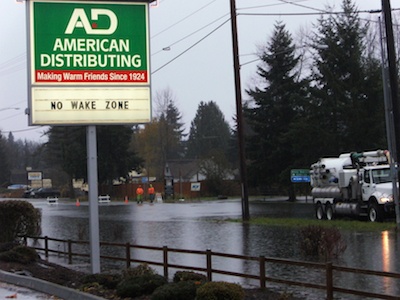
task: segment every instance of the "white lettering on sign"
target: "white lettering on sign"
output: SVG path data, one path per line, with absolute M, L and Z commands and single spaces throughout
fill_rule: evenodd
M 38 72 L 37 75 L 37 80 L 52 81 L 56 81 L 61 82 L 62 80 L 62 76 L 61 74 L 57 74 L 52 72 Z
M 99 18 L 99 16 L 108 16 L 110 23 L 109 28 L 101 29 L 97 28 L 97 23 L 90 24 L 90 22 L 83 8 L 75 8 L 72 14 L 64 34 L 72 34 L 75 28 L 83 28 L 87 34 L 102 35 L 109 35 L 113 34 L 116 30 L 118 25 L 118 20 L 114 12 L 110 10 L 106 9 L 91 9 L 91 20 L 96 22 Z
M 100 67 L 104 68 L 109 67 L 116 67 L 120 68 L 125 67 L 133 67 L 137 68 L 141 67 L 142 63 L 141 57 L 137 54 L 133 55 L 115 54 L 40 54 L 40 67 L 75 67 L 89 67 L 91 68 Z
M 67 51 L 82 52 L 86 51 L 99 52 L 129 52 L 130 48 L 129 41 L 128 39 L 118 39 L 120 40 L 112 39 L 92 39 L 72 38 L 70 39 L 66 38 L 62 39 L 60 38 L 56 38 L 53 48 L 53 51 Z

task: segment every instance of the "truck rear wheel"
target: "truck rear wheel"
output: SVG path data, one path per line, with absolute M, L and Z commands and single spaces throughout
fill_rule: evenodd
M 316 212 L 316 218 L 319 220 L 321 220 L 325 218 L 325 215 L 322 204 L 321 203 L 317 203 L 316 205 L 316 209 L 315 214 Z
M 326 210 L 325 208 L 326 214 L 326 216 L 327 220 L 331 220 L 334 219 L 334 214 L 332 206 L 330 203 L 327 203 L 326 206 Z
M 381 222 L 383 219 L 383 212 L 382 210 L 377 203 L 370 203 L 368 209 L 368 218 L 370 222 Z

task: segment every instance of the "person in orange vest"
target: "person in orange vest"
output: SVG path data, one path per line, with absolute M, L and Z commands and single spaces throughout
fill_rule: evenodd
M 150 203 L 153 203 L 155 196 L 155 190 L 153 186 L 152 185 L 151 183 L 148 188 L 148 192 Z
M 142 187 L 141 186 L 140 184 L 136 190 L 136 195 L 137 203 L 142 203 L 143 201 L 142 199 L 144 191 Z

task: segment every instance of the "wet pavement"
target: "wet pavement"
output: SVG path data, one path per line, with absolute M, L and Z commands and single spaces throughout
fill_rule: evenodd
M 27 300 L 32 299 L 60 299 L 60 298 L 52 296 L 42 293 L 23 287 L 15 285 L 2 282 L 0 282 L 0 300 L 9 299 Z

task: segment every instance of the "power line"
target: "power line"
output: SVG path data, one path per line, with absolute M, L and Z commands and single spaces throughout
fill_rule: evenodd
M 304 5 L 299 4 L 293 1 L 283 0 L 278 0 L 281 2 L 285 4 L 289 4 L 300 7 L 309 9 L 323 13 L 328 13 L 328 11 L 311 7 Z
M 337 12 L 331 11 L 332 12 L 327 11 L 325 12 L 314 12 L 294 13 L 240 13 L 237 15 L 242 15 L 261 16 L 298 16 L 317 15 L 338 15 L 345 14 L 345 12 L 341 11 L 335 11 Z M 362 11 L 356 11 L 356 13 L 379 13 L 382 11 L 378 10 L 366 10 Z M 400 10 L 400 8 L 395 8 L 397 9 L 391 9 L 394 10 Z
M 189 37 L 190 37 L 207 27 L 211 25 L 225 17 L 230 14 L 228 14 L 228 13 L 224 15 L 209 23 L 195 31 L 178 40 L 167 46 L 165 48 L 170 47 L 171 47 L 188 38 Z M 151 55 L 153 56 L 159 53 L 164 51 L 164 48 L 163 49 L 158 51 Z
M 166 63 L 151 73 L 152 74 L 156 73 L 157 72 L 175 60 L 194 47 L 209 36 L 220 28 L 229 21 L 230 21 L 230 18 L 229 18 L 205 36 L 199 40 L 182 52 Z
M 258 5 L 259 6 L 245 7 L 235 9 L 238 10 L 236 11 L 251 9 L 255 9 L 268 7 L 277 6 L 285 5 L 287 3 L 276 3 L 274 4 Z M 294 2 L 301 2 L 310 1 L 308 0 L 299 0 L 297 1 Z
M 10 59 L 5 61 L 0 64 L 0 76 L 8 75 L 11 73 L 16 72 L 25 68 L 26 68 L 26 52 L 24 52 Z
M 212 1 L 198 9 L 192 13 L 188 15 L 180 20 L 174 23 L 168 27 L 151 37 L 151 38 L 155 38 L 157 36 L 173 27 L 178 24 L 182 22 L 190 17 L 194 15 L 203 9 L 210 5 L 217 0 L 214 0 Z
M 11 133 L 16 132 L 14 133 L 25 132 L 35 130 L 37 130 L 46 126 L 36 126 L 32 128 L 23 129 L 15 130 L 11 130 L 5 131 L 1 130 L 0 133 Z

